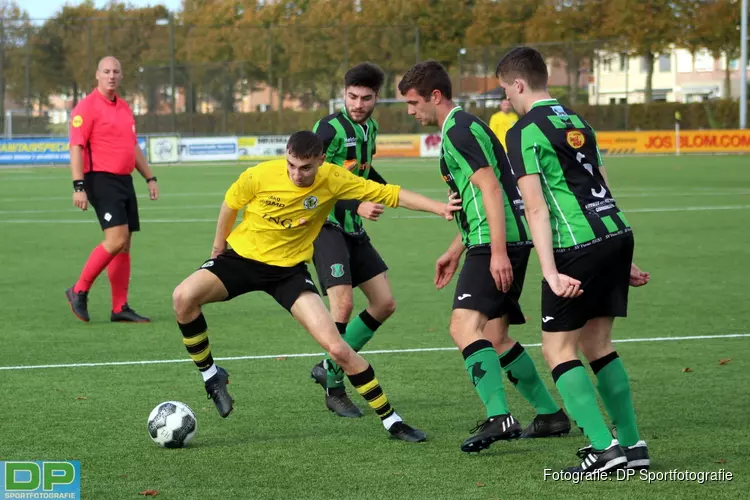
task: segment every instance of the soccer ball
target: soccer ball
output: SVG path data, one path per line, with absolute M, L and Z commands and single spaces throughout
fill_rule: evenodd
M 153 409 L 148 418 L 148 432 L 153 441 L 160 446 L 167 448 L 180 448 L 188 445 L 194 438 L 197 432 L 197 420 L 193 411 L 188 406 L 181 402 L 175 401 L 168 401 L 159 404 Z

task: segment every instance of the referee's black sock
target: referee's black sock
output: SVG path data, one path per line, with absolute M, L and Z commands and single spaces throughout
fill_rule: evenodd
M 183 337 L 183 342 L 190 356 L 200 371 L 205 382 L 216 373 L 216 369 L 211 352 L 207 331 L 207 324 L 202 312 L 198 317 L 188 323 L 184 324 L 177 322 Z

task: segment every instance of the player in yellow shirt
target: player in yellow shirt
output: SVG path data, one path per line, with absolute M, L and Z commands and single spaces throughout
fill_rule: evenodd
M 507 151 L 506 144 L 506 135 L 508 131 L 518 121 L 519 117 L 514 111 L 510 102 L 507 98 L 503 98 L 501 102 L 501 110 L 491 116 L 489 126 L 490 128 L 500 141 L 503 147 L 503 149 Z
M 214 364 L 207 332 L 207 324 L 200 307 L 206 304 L 227 300 L 249 292 L 264 291 L 290 312 L 344 371 L 353 385 L 380 417 L 384 426 L 393 437 L 412 442 L 424 441 L 424 433 L 405 424 L 391 406 L 370 365 L 344 341 L 323 302 L 305 264 L 312 259 L 314 242 L 334 205 L 339 199 L 354 199 L 434 213 L 452 221 L 452 213 L 460 209 L 460 200 L 442 203 L 392 185 L 384 185 L 356 176 L 343 168 L 324 162 L 325 157 L 322 140 L 313 132 L 301 131 L 292 135 L 288 141 L 286 159 L 265 162 L 243 172 L 227 191 L 219 214 L 211 258 L 181 283 L 173 292 L 173 305 L 186 348 L 202 375 L 206 390 L 222 417 L 227 417 L 232 410 L 233 400 L 227 390 L 228 372 Z M 232 230 L 238 211 L 244 207 L 243 221 Z

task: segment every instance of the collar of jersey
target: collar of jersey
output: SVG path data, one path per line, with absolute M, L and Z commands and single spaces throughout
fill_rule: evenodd
M 549 105 L 558 104 L 558 103 L 557 99 L 553 98 L 548 98 L 550 99 L 543 99 L 539 100 L 532 104 L 531 108 L 529 109 L 533 109 L 537 107 L 545 106 Z
M 115 98 L 114 100 L 110 100 L 96 88 L 95 88 L 93 92 L 94 92 L 98 95 L 101 100 L 111 105 L 116 105 L 119 98 L 119 97 L 116 92 L 115 94 Z
M 461 106 L 456 105 L 458 106 L 453 107 L 446 117 L 443 124 L 441 128 L 441 135 L 444 136 L 445 134 L 445 128 L 446 124 L 456 111 L 461 110 Z

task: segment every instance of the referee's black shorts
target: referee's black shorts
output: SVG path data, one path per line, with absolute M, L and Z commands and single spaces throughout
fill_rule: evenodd
M 588 320 L 600 317 L 627 317 L 627 312 L 630 272 L 634 249 L 634 240 L 632 232 L 628 232 L 580 249 L 555 253 L 555 259 L 558 272 L 572 277 L 581 281 L 581 288 L 584 292 L 580 297 L 572 299 L 561 298 L 554 294 L 545 279 L 542 283 L 542 330 L 546 332 L 562 332 L 576 330 L 583 327 Z
M 89 172 L 84 175 L 84 187 L 89 203 L 93 206 L 102 229 L 123 225 L 127 225 L 130 232 L 140 231 L 140 224 L 137 200 L 132 177 L 131 175 L 118 175 L 105 172 Z
M 207 260 L 200 267 L 211 272 L 219 278 L 228 292 L 228 297 L 224 300 L 230 300 L 240 295 L 256 291 L 263 291 L 270 295 L 283 307 L 291 312 L 291 308 L 302 293 L 308 291 L 319 294 L 304 262 L 291 267 L 283 267 L 271 265 L 243 257 L 230 248 L 215 258 Z

